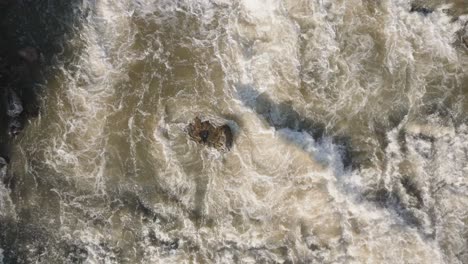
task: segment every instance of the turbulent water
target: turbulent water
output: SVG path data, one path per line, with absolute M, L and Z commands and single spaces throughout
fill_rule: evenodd
M 76 20 L 63 52 L 56 55 L 45 85 L 42 112 L 16 139 L 10 166 L 11 183 L 0 184 L 0 217 L 2 224 L 1 263 L 67 263 L 468 263 L 468 126 L 466 116 L 468 109 L 468 51 L 459 37 L 468 18 L 463 15 L 455 19 L 449 8 L 464 12 L 463 1 L 455 1 L 455 5 L 434 5 L 433 13 L 410 12 L 411 2 L 403 0 L 370 1 L 366 0 L 179 0 L 95 0 L 75 5 Z M 228 153 L 196 144 L 187 135 L 187 125 L 196 115 L 231 127 L 235 136 L 233 147 Z

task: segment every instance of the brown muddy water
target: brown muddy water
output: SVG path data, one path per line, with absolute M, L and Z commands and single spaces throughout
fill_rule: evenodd
M 468 19 L 466 1 L 424 3 L 429 12 L 411 11 L 414 3 L 404 0 L 238 0 L 135 0 L 98 0 L 75 3 L 76 16 L 62 53 L 57 53 L 46 77 L 41 115 L 32 120 L 15 140 L 9 172 L 11 180 L 0 186 L 0 262 L 7 263 L 468 263 L 468 128 L 466 116 L 468 105 L 468 48 L 463 41 Z M 187 126 L 196 116 L 230 126 L 235 137 L 232 150 L 225 152 L 196 144 L 187 136 Z

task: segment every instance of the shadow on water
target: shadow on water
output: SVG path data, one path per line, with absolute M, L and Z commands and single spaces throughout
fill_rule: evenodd
M 71 51 L 67 50 L 66 45 L 69 36 L 73 31 L 78 19 L 87 15 L 75 7 L 82 1 L 40 0 L 36 1 L 26 0 L 21 1 L 4 0 L 0 2 L 0 127 L 0 156 L 9 156 L 11 142 L 25 125 L 28 119 L 38 116 L 42 89 L 48 78 L 53 75 L 53 65 L 57 63 L 57 55 L 61 58 L 70 57 Z M 12 94 L 20 100 L 15 103 L 23 108 L 15 114 L 7 114 L 7 110 L 12 108 Z
M 318 144 L 322 143 L 326 137 L 331 139 L 336 148 L 335 150 L 339 153 L 343 166 L 345 170 L 351 169 L 358 164 L 353 164 L 352 155 L 351 140 L 349 136 L 343 135 L 333 135 L 328 133 L 325 124 L 303 116 L 294 109 L 291 103 L 284 102 L 278 103 L 274 102 L 267 93 L 261 93 L 249 85 L 237 85 L 236 87 L 238 92 L 239 98 L 245 105 L 252 109 L 268 123 L 269 125 L 277 130 L 287 128 L 293 131 L 308 133 Z M 295 144 L 300 144 L 281 134 L 280 135 L 283 139 Z
M 287 128 L 294 131 L 305 132 L 311 135 L 318 144 L 327 137 L 332 138 L 332 143 L 336 145 L 345 169 L 352 170 L 360 167 L 358 162 L 353 160 L 354 153 L 352 149 L 351 138 L 347 136 L 338 136 L 330 135 L 327 131 L 324 124 L 305 117 L 300 114 L 294 109 L 290 103 L 276 103 L 265 93 L 261 93 L 247 85 L 237 86 L 240 100 L 247 106 L 252 109 L 266 121 L 269 125 L 277 130 Z M 418 216 L 418 212 L 422 212 L 427 209 L 424 204 L 421 188 L 412 178 L 406 175 L 397 181 L 397 186 L 390 190 L 383 188 L 376 188 L 363 193 L 363 199 L 387 210 L 395 212 L 405 225 L 411 227 L 417 227 L 423 237 L 428 238 L 435 238 L 430 228 L 426 228 L 423 220 Z M 414 204 L 407 205 L 403 200 L 402 196 L 412 197 Z M 277 134 L 284 139 L 294 144 L 299 144 L 279 133 Z M 393 127 L 402 120 L 400 119 L 394 121 Z
M 14 160 L 11 151 L 11 146 L 22 129 L 30 119 L 39 115 L 42 92 L 48 81 L 54 74 L 55 66 L 58 62 L 65 63 L 72 58 L 72 51 L 68 49 L 66 43 L 76 28 L 78 20 L 86 15 L 86 10 L 80 10 L 77 6 L 82 4 L 82 0 L 63 1 L 57 0 L 0 0 L 0 156 L 4 157 L 6 161 Z M 30 188 L 30 175 L 14 175 L 7 172 L 2 180 L 17 182 L 17 184 L 6 184 L 11 188 L 11 195 L 15 205 L 16 216 L 10 216 L 0 215 L 0 244 L 4 263 L 29 263 L 29 256 L 37 256 L 45 252 L 32 252 L 30 245 L 39 250 L 48 248 L 50 243 L 56 242 L 54 238 L 46 232 L 46 227 L 40 224 L 42 218 L 46 218 L 47 211 L 35 207 L 31 209 L 22 199 L 22 190 Z M 36 218 L 31 219 L 27 216 L 31 210 L 35 211 Z

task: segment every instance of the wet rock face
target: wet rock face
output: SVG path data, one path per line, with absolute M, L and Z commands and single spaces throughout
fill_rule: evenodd
M 210 147 L 213 147 L 219 150 L 229 150 L 232 146 L 233 138 L 231 128 L 227 124 L 220 126 L 215 126 L 208 121 L 203 121 L 197 116 L 192 123 L 188 127 L 188 133 L 191 139 L 200 144 L 206 145 Z

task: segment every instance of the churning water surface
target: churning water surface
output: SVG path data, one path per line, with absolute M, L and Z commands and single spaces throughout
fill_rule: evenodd
M 411 12 L 411 3 L 406 0 L 238 0 L 97 0 L 83 2 L 75 7 L 80 16 L 67 42 L 67 51 L 56 56 L 52 74 L 47 80 L 41 116 L 32 121 L 17 139 L 10 171 L 15 177 L 14 189 L 0 183 L 0 215 L 5 227 L 0 259 L 7 263 L 468 263 L 468 126 L 466 116 L 468 108 L 468 51 L 460 37 L 468 20 L 463 1 L 454 1 L 455 5 L 433 5 L 433 13 Z M 224 152 L 198 145 L 187 137 L 186 126 L 195 116 L 230 125 L 236 137 L 231 151 Z M 458 19 L 449 10 L 457 10 Z

